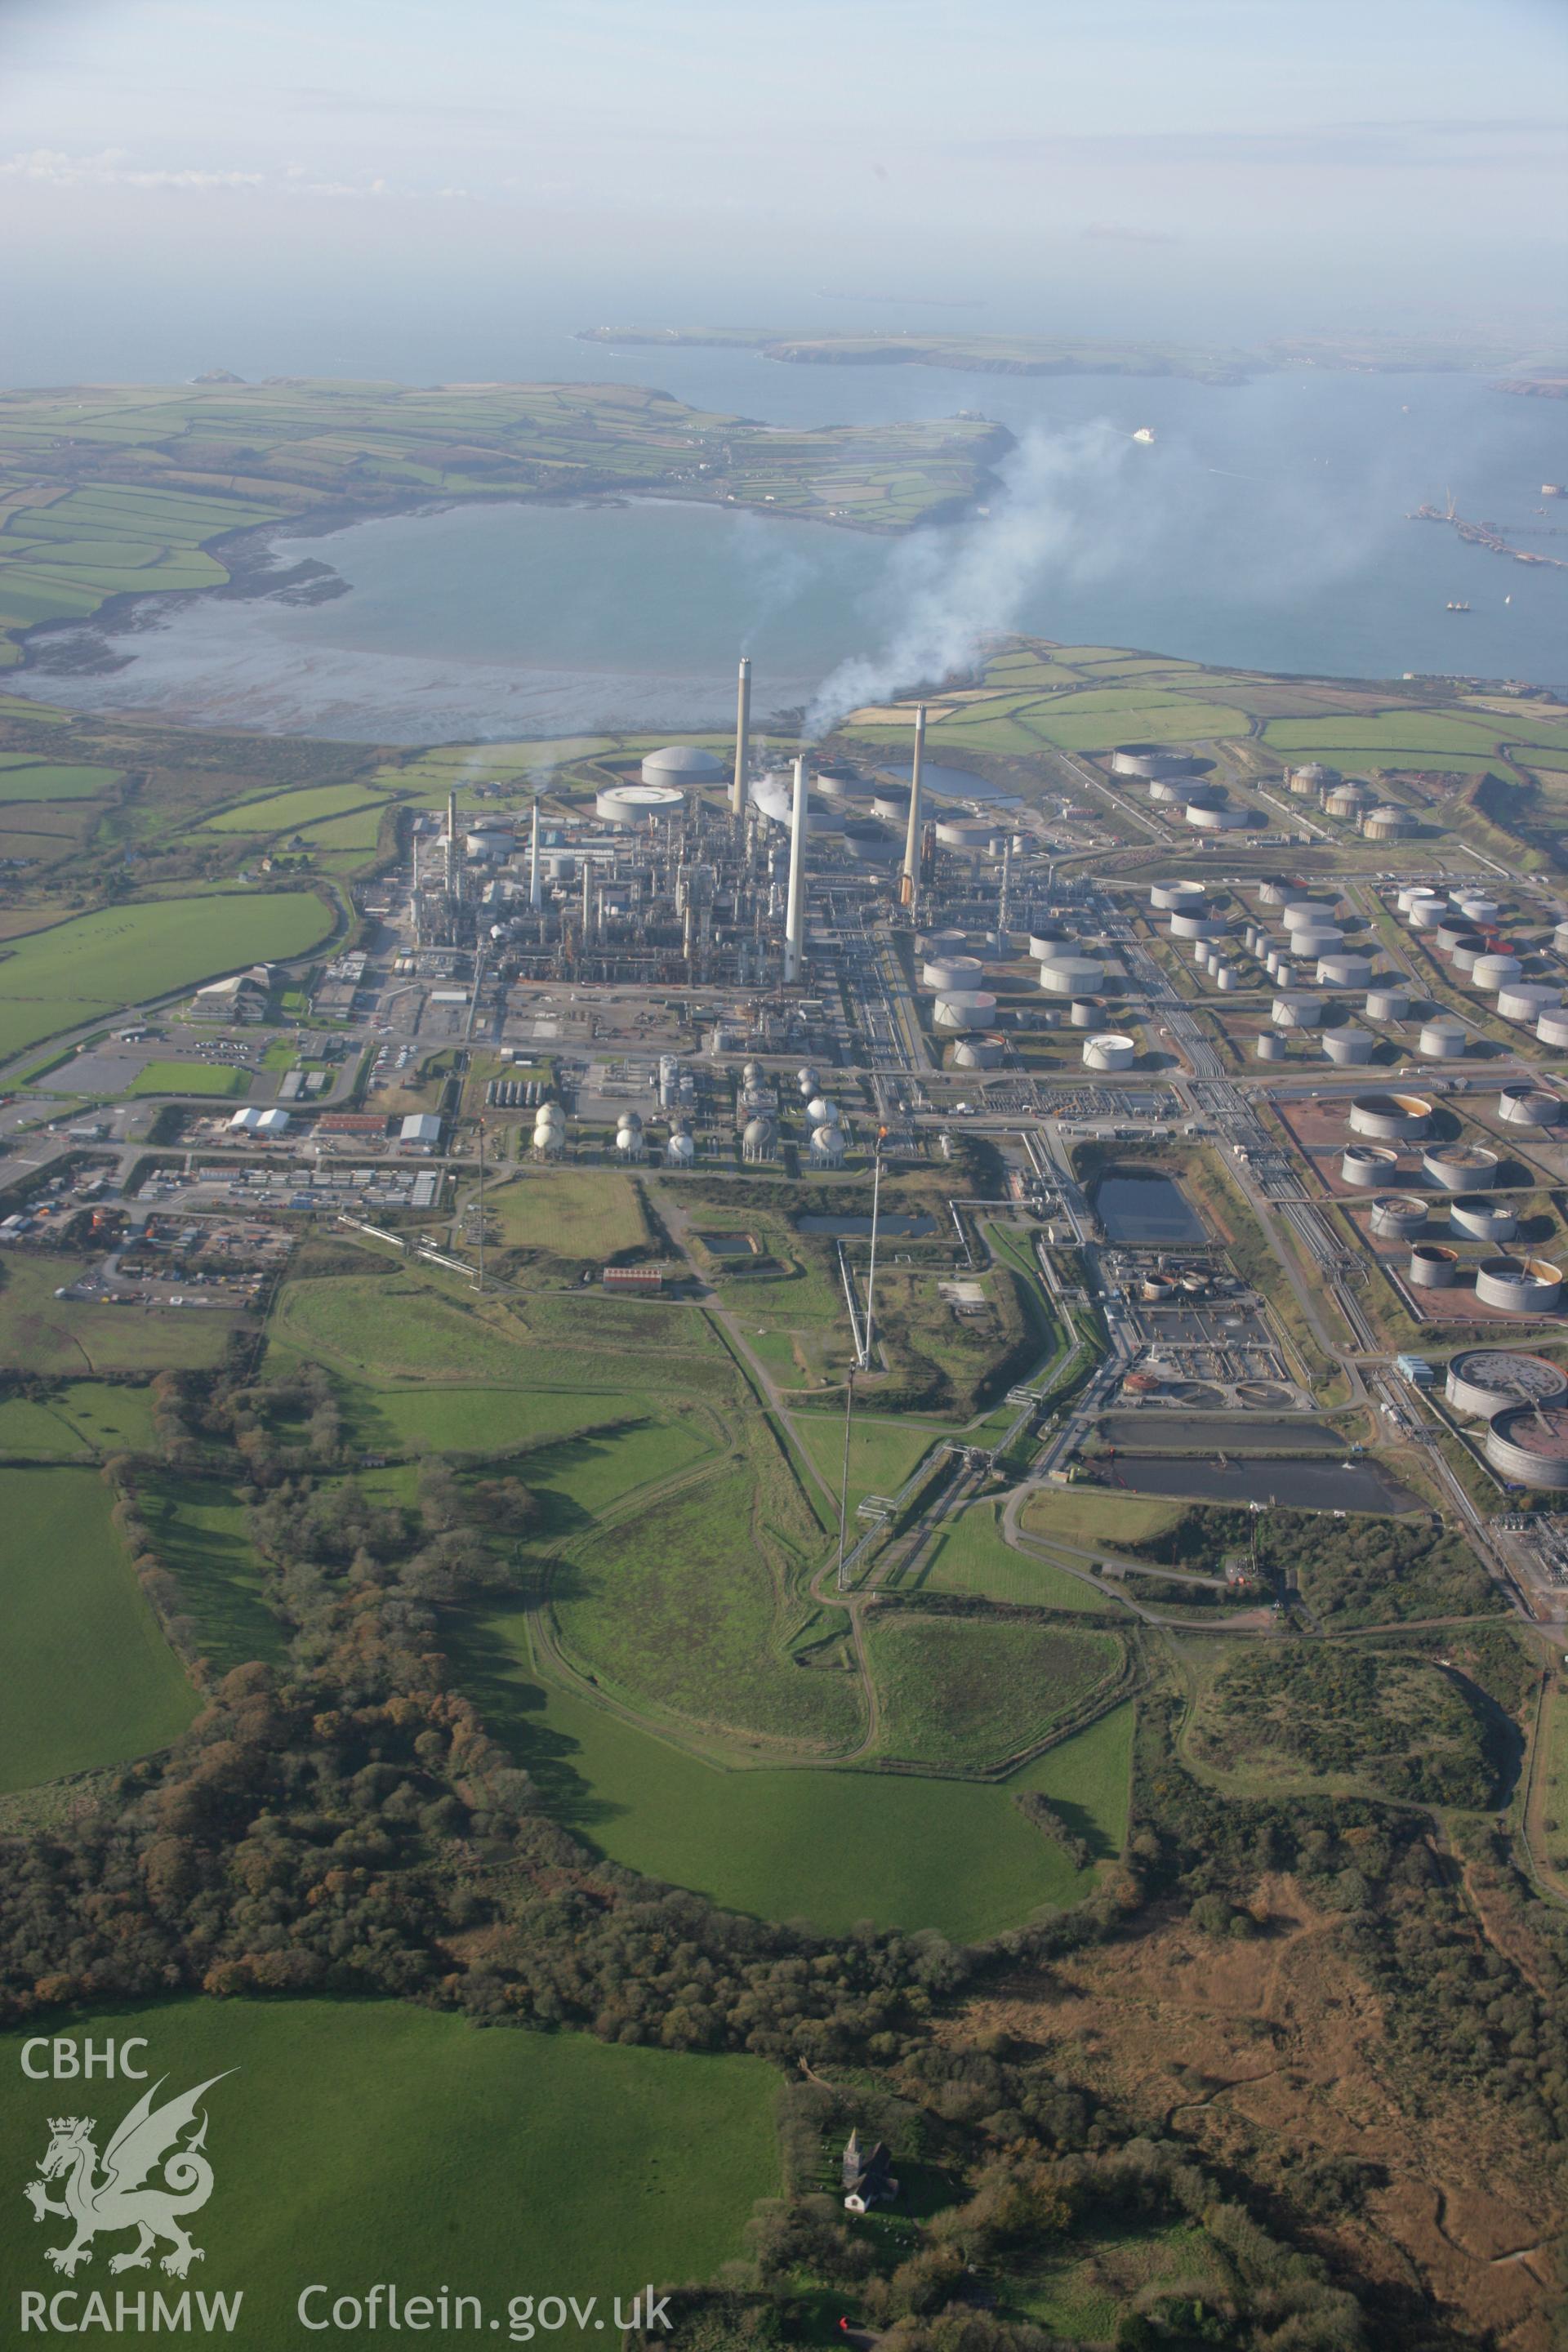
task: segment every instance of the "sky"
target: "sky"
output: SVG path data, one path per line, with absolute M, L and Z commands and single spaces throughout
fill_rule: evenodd
M 215 362 L 299 372 L 349 357 L 367 373 L 515 372 L 533 330 L 589 323 L 952 327 L 1246 341 L 1277 332 L 1359 330 L 1496 334 L 1543 357 L 1562 351 L 1568 275 L 1568 5 L 1562 0 L 0 0 L 1 380 L 14 383 L 183 373 Z

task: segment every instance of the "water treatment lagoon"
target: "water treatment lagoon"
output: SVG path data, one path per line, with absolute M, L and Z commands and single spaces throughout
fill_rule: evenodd
M 1210 1239 L 1202 1221 L 1174 1179 L 1150 1169 L 1130 1168 L 1110 1170 L 1093 1184 L 1089 1199 L 1110 1242 L 1133 1247 L 1178 1250 L 1205 1247 Z

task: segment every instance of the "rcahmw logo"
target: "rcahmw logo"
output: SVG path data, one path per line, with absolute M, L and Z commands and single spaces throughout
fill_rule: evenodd
M 215 2185 L 203 2098 L 226 2075 L 217 2075 L 156 2105 L 166 2076 L 152 2084 L 120 2119 L 100 2157 L 98 2119 L 87 2114 L 51 2116 L 47 2143 L 24 2193 L 37 2223 L 68 2222 L 70 2235 L 43 2249 L 44 2261 L 68 2278 L 93 2259 L 94 2239 L 135 2231 L 135 2242 L 110 2257 L 110 2274 L 150 2269 L 156 2252 L 163 2273 L 181 2282 L 205 2253 L 191 2238 L 185 2223 L 206 2204 Z M 21 2295 L 21 2332 L 187 2331 L 193 2325 L 193 2294 L 117 2291 L 112 2296 L 72 2289 Z M 121 2044 L 34 2038 L 22 2045 L 21 2068 L 32 2080 L 89 2080 L 98 2074 L 145 2081 L 147 2070 L 133 2062 L 147 2047 L 140 2038 Z M 195 2295 L 196 2326 L 231 2331 L 238 2317 L 243 2294 Z

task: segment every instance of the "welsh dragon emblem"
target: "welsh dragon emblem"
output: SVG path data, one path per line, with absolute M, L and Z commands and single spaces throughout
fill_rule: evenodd
M 46 2249 L 46 2260 L 68 2276 L 91 2258 L 93 2237 L 134 2229 L 139 2232 L 136 2246 L 111 2258 L 109 2267 L 112 2273 L 149 2265 L 153 2248 L 163 2240 L 173 2249 L 162 2261 L 163 2272 L 183 2279 L 192 2263 L 205 2258 L 182 2224 L 206 2202 L 214 2184 L 213 2168 L 203 2152 L 207 2126 L 204 2112 L 192 2137 L 182 2144 L 181 2136 L 196 2120 L 202 2098 L 222 2074 L 154 2108 L 153 2103 L 166 2077 L 151 2086 L 123 2118 L 104 2151 L 101 2168 L 93 2138 L 97 2120 L 88 2116 L 50 2118 L 50 2140 L 38 2167 L 39 2177 L 23 2189 L 37 2221 L 54 2215 L 72 2221 L 76 2232 L 69 2244 Z M 46 2194 L 46 2183 L 64 2178 L 63 2201 L 54 2201 Z M 148 2186 L 148 2176 L 161 2168 L 162 2180 Z

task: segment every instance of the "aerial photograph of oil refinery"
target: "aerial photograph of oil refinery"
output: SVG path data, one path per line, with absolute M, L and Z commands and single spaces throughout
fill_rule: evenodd
M 1568 284 L 1561 225 L 1568 25 L 1537 0 L 1140 0 L 719 9 L 714 0 L 347 0 L 251 12 L 195 0 L 13 0 L 0 18 L 5 357 L 0 380 L 0 2310 L 9 2339 L 193 2335 L 258 2352 L 423 2336 L 695 2352 L 1562 2352 L 1568 2234 Z

